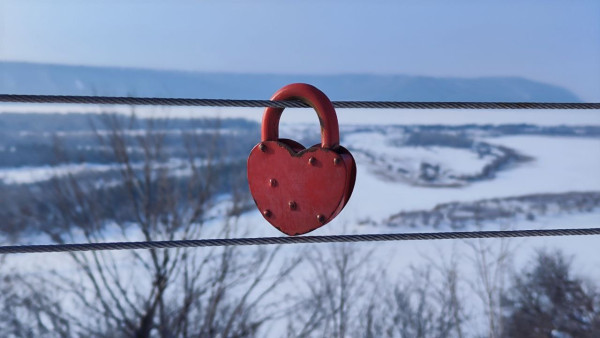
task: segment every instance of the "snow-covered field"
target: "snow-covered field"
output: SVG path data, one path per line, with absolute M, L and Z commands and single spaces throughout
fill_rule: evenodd
M 376 220 L 382 220 L 394 213 L 404 210 L 419 209 L 430 209 L 440 203 L 455 201 L 472 201 L 486 198 L 516 196 L 537 193 L 548 193 L 578 191 L 600 191 L 600 140 L 557 137 L 527 136 L 507 136 L 486 140 L 490 143 L 508 146 L 534 159 L 531 161 L 503 171 L 499 171 L 494 179 L 477 182 L 464 187 L 426 187 L 390 182 L 382 180 L 372 173 L 367 165 L 358 165 L 357 180 L 354 193 L 346 209 L 338 218 L 338 222 L 348 222 L 354 219 L 372 218 Z M 374 144 L 373 149 L 377 149 L 378 138 L 363 134 L 357 139 L 353 136 L 352 141 L 369 145 Z M 435 155 L 427 153 L 428 158 Z M 453 159 L 445 158 L 446 162 Z
M 73 175 L 94 173 L 98 174 L 122 170 L 123 165 L 114 164 L 70 163 L 70 164 L 31 166 L 7 168 L 0 168 L 0 182 L 7 184 L 30 184 L 49 180 L 55 177 L 62 177 L 68 175 Z M 189 161 L 178 159 L 170 159 L 159 167 L 168 169 L 173 176 L 190 176 L 191 172 Z M 144 163 L 133 163 L 132 168 L 139 170 L 143 168 Z M 207 161 L 195 160 L 193 165 L 200 166 L 204 165 Z

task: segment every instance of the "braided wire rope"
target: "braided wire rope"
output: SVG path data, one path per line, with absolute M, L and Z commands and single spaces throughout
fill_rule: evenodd
M 79 96 L 51 95 L 22 95 L 0 94 L 0 102 L 11 103 L 52 103 L 134 105 L 187 106 L 228 107 L 258 107 L 295 108 L 309 108 L 309 104 L 299 101 L 242 100 L 222 99 L 199 99 L 177 98 L 140 97 Z M 335 108 L 391 109 L 600 109 L 600 103 L 579 103 L 525 102 L 411 102 L 389 101 L 332 101 Z
M 122 242 L 85 243 L 67 244 L 30 245 L 0 246 L 0 254 L 31 253 L 68 252 L 83 251 L 114 250 L 149 249 L 161 249 L 191 247 L 232 246 L 239 246 L 285 244 L 320 243 L 361 242 L 398 241 L 431 240 L 459 239 L 509 238 L 522 237 L 573 236 L 600 235 L 600 228 L 579 228 L 575 229 L 518 230 L 504 231 L 443 232 L 431 233 L 406 233 L 320 236 L 274 237 L 236 238 L 212 239 L 184 240 L 154 241 Z

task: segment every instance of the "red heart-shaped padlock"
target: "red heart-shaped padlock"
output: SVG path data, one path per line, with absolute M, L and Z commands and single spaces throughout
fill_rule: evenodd
M 316 110 L 321 126 L 321 144 L 306 149 L 296 141 L 278 138 L 279 120 L 284 109 L 270 107 L 265 110 L 262 122 L 262 141 L 252 149 L 247 162 L 247 172 L 250 191 L 258 208 L 268 222 L 284 233 L 290 235 L 300 235 L 316 229 L 329 222 L 341 211 L 348 201 L 353 190 L 356 176 L 356 167 L 354 159 L 348 150 L 339 145 L 339 127 L 334 107 L 325 94 L 312 85 L 298 83 L 285 86 L 275 93 L 271 100 L 300 100 L 310 105 Z

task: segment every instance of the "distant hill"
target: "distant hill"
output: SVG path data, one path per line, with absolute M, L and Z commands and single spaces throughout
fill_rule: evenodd
M 202 98 L 267 99 L 279 88 L 286 84 L 297 82 L 305 82 L 315 85 L 325 92 L 332 100 L 385 100 L 408 101 L 490 101 L 513 102 L 519 101 L 568 102 L 580 102 L 579 98 L 571 92 L 560 87 L 516 77 L 450 78 L 440 78 L 420 76 L 394 75 L 347 74 L 333 75 L 293 75 L 210 73 L 124 68 L 61 65 L 11 62 L 0 62 L 0 94 L 90 95 L 140 96 Z

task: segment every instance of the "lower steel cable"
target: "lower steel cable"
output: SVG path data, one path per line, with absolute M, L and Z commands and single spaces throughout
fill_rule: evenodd
M 289 237 L 265 237 L 185 240 L 154 241 L 87 243 L 39 245 L 0 246 L 0 254 L 29 253 L 68 252 L 81 251 L 118 250 L 147 249 L 161 249 L 191 247 L 230 246 L 266 245 L 279 244 L 326 243 L 353 242 L 403 241 L 412 240 L 472 239 L 559 236 L 575 236 L 600 235 L 600 228 L 576 228 L 571 229 L 522 230 L 502 231 L 445 232 L 427 233 L 366 234 L 360 235 L 307 236 Z

